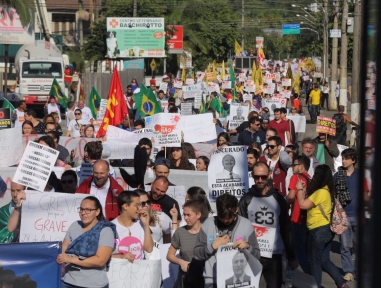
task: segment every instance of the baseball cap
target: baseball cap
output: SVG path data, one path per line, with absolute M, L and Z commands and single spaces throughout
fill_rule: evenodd
M 269 123 L 269 119 L 265 118 L 263 118 L 262 120 L 261 118 L 261 123 Z
M 269 109 L 266 107 L 265 107 L 261 109 L 267 113 L 269 112 Z
M 163 165 L 167 167 L 168 168 L 170 168 L 170 162 L 167 158 L 161 157 L 160 157 L 155 160 L 154 167 L 156 167 L 160 165 Z

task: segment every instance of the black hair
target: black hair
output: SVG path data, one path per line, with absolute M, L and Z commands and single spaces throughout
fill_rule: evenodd
M 54 139 L 58 139 L 57 140 L 58 143 L 60 139 L 59 132 L 55 131 L 50 131 L 46 133 L 46 134 Z
M 350 158 L 353 162 L 354 160 L 354 165 L 357 161 L 357 154 L 355 149 L 351 148 L 346 148 L 348 149 L 343 150 L 341 154 L 342 158 Z
M 181 147 L 172 147 L 170 151 L 171 151 L 169 155 L 170 164 L 170 168 L 173 169 L 191 170 L 195 170 L 195 168 L 193 164 L 189 162 L 188 158 L 189 159 L 187 151 L 184 145 L 184 143 L 181 143 Z M 179 166 L 176 166 L 176 162 L 178 162 L 173 158 L 173 154 L 172 152 L 176 149 L 180 149 L 182 153 L 181 154 L 180 162 Z
M 285 149 L 287 148 L 291 149 L 291 151 L 293 154 L 293 161 L 298 155 L 298 149 L 295 145 L 291 144 L 290 144 L 286 146 L 285 145 Z
M 141 138 L 138 143 L 138 146 L 146 145 L 150 147 L 152 150 L 153 145 L 152 147 L 152 141 L 149 139 L 145 137 L 143 138 Z
M 274 114 L 282 111 L 281 110 L 280 108 L 276 108 L 272 111 L 274 111 Z
M 129 205 L 128 206 L 133 202 L 133 198 L 140 198 L 140 196 L 138 192 L 132 191 L 123 191 L 118 195 L 117 202 L 118 208 L 120 213 L 122 210 L 122 206 L 125 204 Z
M 96 160 L 101 159 L 103 150 L 103 144 L 97 141 L 92 141 L 94 142 L 88 142 L 85 146 L 84 151 L 87 151 L 89 159 L 94 160 Z
M 276 137 L 278 134 L 277 130 L 273 128 L 268 128 L 266 132 L 269 131 L 275 132 L 274 133 Z
M 328 165 L 324 164 L 320 165 L 315 168 L 314 175 L 311 181 L 311 182 L 307 188 L 306 198 L 313 194 L 315 192 L 319 189 L 321 189 L 325 186 L 328 186 L 329 193 L 331 194 L 331 201 L 334 201 L 334 196 L 336 193 L 336 191 L 332 174 L 332 171 Z
M 287 114 L 287 109 L 285 107 L 281 107 L 280 110 L 281 113 Z M 275 111 L 274 110 L 274 112 L 275 112 Z
M 202 159 L 202 160 L 206 166 L 206 169 L 207 171 L 210 163 L 210 159 L 207 157 L 203 155 L 200 156 L 196 159 Z
M 271 141 L 275 141 L 275 142 L 277 146 L 282 145 L 282 141 L 280 137 L 278 136 L 273 136 L 269 137 L 267 142 L 269 143 Z
M 163 150 L 161 150 L 157 152 L 155 160 L 159 158 L 165 158 L 165 151 Z
M 175 101 L 176 101 L 174 97 L 171 97 L 168 99 L 168 103 L 175 103 Z
M 34 117 L 32 118 L 37 118 L 37 114 L 35 110 L 33 109 L 27 109 L 26 113 L 30 116 Z
M 224 195 L 218 196 L 216 200 L 216 204 L 217 214 L 219 218 L 223 218 L 235 216 L 237 214 L 238 200 L 236 197 L 228 193 L 225 193 Z
M 315 145 L 315 142 L 312 138 L 308 137 L 303 139 L 301 145 L 302 143 L 302 146 L 306 144 L 310 144 Z
M 163 93 L 163 94 L 166 93 L 162 90 L 160 90 L 159 89 L 158 94 Z
M 255 124 L 253 123 L 258 122 L 261 120 L 257 117 L 253 116 L 254 117 L 250 117 L 249 122 L 251 124 Z
M 77 173 L 73 170 L 69 169 L 70 170 L 66 170 L 61 176 L 61 178 L 65 176 L 70 176 L 74 178 L 76 183 L 78 182 L 78 177 Z
M 42 136 L 35 142 L 39 143 L 41 141 L 45 142 L 49 147 L 55 149 L 55 145 L 54 141 L 52 137 L 47 135 L 43 135 L 45 136 Z
M 255 150 L 258 154 L 260 156 L 256 157 L 258 159 L 262 154 L 262 145 L 258 142 L 252 142 L 248 147 L 247 155 L 248 153 L 249 155 L 249 149 L 251 149 Z
M 247 150 L 247 154 L 252 154 L 256 160 L 257 159 L 261 156 L 260 155 L 259 152 L 256 150 L 252 148 L 248 148 Z
M 145 128 L 145 124 L 144 120 L 140 119 L 136 120 L 134 123 L 134 127 L 138 126 L 142 126 L 142 128 Z
M 197 158 L 195 153 L 193 145 L 187 142 L 184 142 L 183 144 L 185 149 L 187 153 L 188 159 L 195 159 Z
M 228 133 L 226 132 L 223 132 L 219 133 L 219 134 L 217 138 L 217 143 L 218 145 L 218 141 L 220 137 L 226 138 L 224 139 L 226 140 L 228 145 L 230 145 L 231 141 L 230 143 L 230 137 Z
M 73 101 L 69 101 L 67 105 L 68 109 L 71 109 L 74 105 L 75 107 L 75 103 Z
M 170 113 L 178 113 L 178 109 L 175 105 L 174 107 L 172 107 L 167 111 Z
M 76 109 L 75 109 L 74 113 L 78 111 L 81 113 L 79 114 L 82 114 L 82 110 L 78 108 Z
M 308 171 L 310 167 L 310 160 L 307 156 L 303 155 L 301 155 L 294 158 L 294 162 L 297 161 L 299 162 L 297 163 L 303 165 L 305 170 Z
M 20 100 L 18 104 L 18 108 L 19 107 L 23 104 L 27 102 L 24 100 Z
M 97 219 L 98 221 L 102 220 L 105 220 L 105 216 L 103 214 L 103 209 L 101 204 L 98 198 L 97 198 L 93 196 L 88 196 L 81 201 L 83 202 L 85 200 L 89 200 L 94 202 L 96 209 L 99 209 L 100 211 L 99 216 L 98 214 Z

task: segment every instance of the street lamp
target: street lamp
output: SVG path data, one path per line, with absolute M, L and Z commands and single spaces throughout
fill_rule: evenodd
M 301 9 L 302 10 L 307 14 L 313 19 L 316 21 L 317 19 L 308 12 L 307 11 L 306 9 L 309 9 L 306 7 L 302 7 L 298 5 L 293 4 L 290 6 L 295 7 L 297 7 Z
M 309 30 L 314 32 L 318 34 L 318 41 L 320 41 L 320 36 L 319 32 L 311 28 L 305 27 L 299 29 L 304 30 Z
M 305 16 L 298 14 L 295 15 L 298 17 L 302 17 L 306 19 L 304 20 L 306 20 L 312 24 L 313 25 L 315 25 L 315 23 L 310 20 L 306 17 L 308 15 L 303 15 Z

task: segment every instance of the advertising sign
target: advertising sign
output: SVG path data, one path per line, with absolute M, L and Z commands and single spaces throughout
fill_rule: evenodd
M 132 58 L 136 57 L 140 58 L 149 57 L 165 57 L 165 52 L 164 47 L 165 43 L 164 18 L 125 18 L 107 17 L 107 37 L 106 41 L 107 45 L 107 56 L 111 58 L 116 57 L 125 57 Z
M 27 27 L 23 27 L 21 23 L 20 18 L 17 12 L 14 8 L 4 7 L 0 7 L 1 12 L 0 31 L 0 44 L 29 44 L 34 43 L 35 39 L 34 25 L 28 25 Z
M 183 50 L 183 26 L 175 25 L 168 25 L 168 27 L 173 33 L 172 37 L 171 34 L 172 33 L 167 32 L 167 36 L 171 37 L 170 38 L 167 42 L 170 54 L 182 54 Z
M 0 108 L 0 130 L 2 129 L 11 128 L 10 109 L 11 108 Z

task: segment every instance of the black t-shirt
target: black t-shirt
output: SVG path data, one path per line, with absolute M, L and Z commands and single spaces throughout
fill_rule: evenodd
M 170 211 L 173 207 L 173 205 L 174 203 L 177 210 L 178 212 L 179 210 L 178 219 L 180 222 L 181 218 L 179 206 L 177 201 L 171 197 L 167 195 L 164 195 L 163 197 L 158 200 L 155 200 L 150 197 L 152 204 L 151 203 L 152 210 L 163 212 L 171 219 L 172 219 L 172 217 L 170 213 Z
M 39 121 L 38 122 L 38 123 L 34 128 L 37 134 L 45 134 L 45 128 L 43 123 Z
M 245 121 L 243 122 L 234 130 L 238 131 L 236 132 L 239 133 L 248 128 L 249 128 L 250 124 L 249 126 L 249 121 Z

